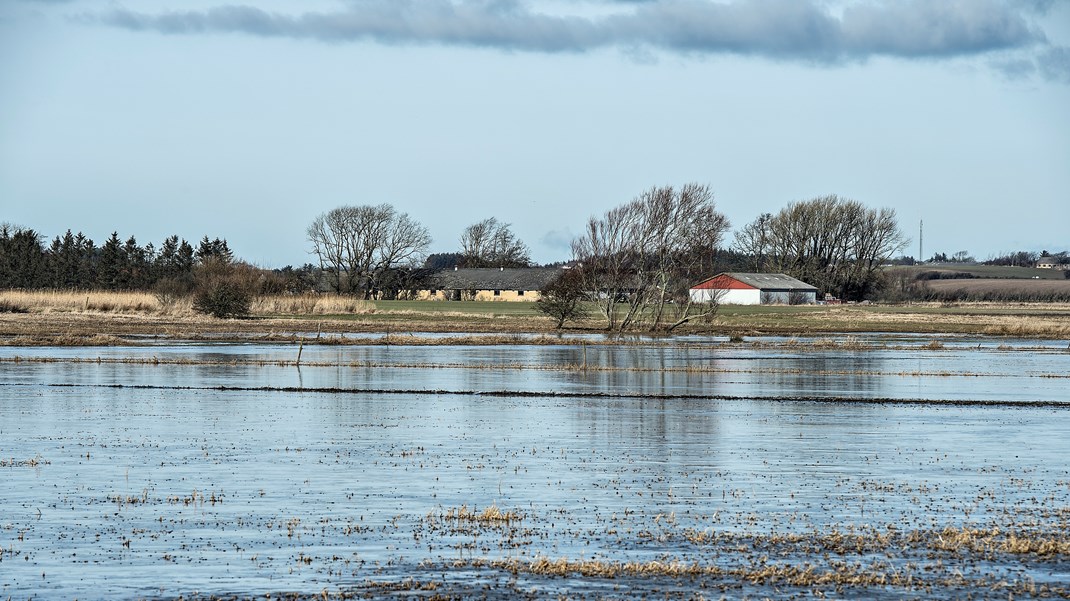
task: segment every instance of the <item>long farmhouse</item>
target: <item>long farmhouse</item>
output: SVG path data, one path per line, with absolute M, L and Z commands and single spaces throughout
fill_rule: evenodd
M 435 273 L 428 279 L 428 288 L 417 292 L 417 298 L 425 300 L 467 300 L 490 301 L 537 301 L 540 296 L 539 291 L 561 274 L 561 268 L 462 268 Z

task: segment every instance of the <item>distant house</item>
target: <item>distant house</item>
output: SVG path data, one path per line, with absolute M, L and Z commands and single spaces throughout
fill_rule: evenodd
M 724 304 L 751 305 L 766 304 L 815 304 L 817 300 L 817 288 L 784 274 L 730 272 L 717 275 L 690 288 L 691 299 L 695 302 L 709 302 L 714 301 Z
M 417 292 L 417 298 L 423 300 L 469 300 L 492 301 L 535 301 L 539 299 L 539 290 L 558 277 L 562 270 L 558 268 L 479 268 L 465 269 L 462 268 L 438 272 L 429 277 L 426 289 Z
M 1036 267 L 1042 269 L 1066 269 L 1070 268 L 1070 265 L 1062 263 L 1058 257 L 1049 256 L 1040 258 L 1037 262 Z

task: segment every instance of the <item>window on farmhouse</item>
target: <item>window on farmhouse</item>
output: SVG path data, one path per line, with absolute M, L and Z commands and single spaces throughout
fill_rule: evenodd
M 524 296 L 525 292 L 524 290 L 518 290 L 517 293 L 518 296 Z
M 493 293 L 494 296 L 500 296 L 501 292 L 500 290 L 494 290 Z

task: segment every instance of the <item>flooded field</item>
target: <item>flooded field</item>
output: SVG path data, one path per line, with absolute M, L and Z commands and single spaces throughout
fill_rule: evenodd
M 957 338 L 872 337 L 824 346 L 807 341 L 767 339 L 740 344 L 697 338 L 641 345 L 309 346 L 277 345 L 177 344 L 98 348 L 0 348 L 0 598 L 380 597 L 759 598 L 769 597 L 982 598 L 1070 597 L 1070 354 L 1065 343 Z

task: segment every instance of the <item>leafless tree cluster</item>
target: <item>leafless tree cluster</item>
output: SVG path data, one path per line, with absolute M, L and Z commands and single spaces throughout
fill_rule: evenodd
M 584 289 L 590 293 L 611 330 L 622 331 L 636 329 L 669 330 L 699 317 L 713 315 L 717 303 L 704 304 L 700 308 L 690 301 L 689 288 L 696 278 L 706 274 L 702 272 L 717 248 L 729 226 L 728 218 L 715 210 L 712 191 L 707 186 L 692 183 L 675 190 L 672 186 L 652 188 L 631 201 L 608 212 L 601 218 L 591 217 L 583 235 L 572 242 L 572 250 L 584 276 Z
M 468 267 L 525 267 L 530 265 L 530 250 L 511 230 L 511 224 L 499 222 L 494 216 L 466 227 L 460 238 L 463 266 Z
M 737 232 L 735 238 L 735 250 L 755 258 L 755 270 L 786 273 L 845 299 L 860 300 L 870 293 L 880 281 L 880 268 L 893 254 L 902 250 L 908 242 L 899 228 L 894 209 L 868 209 L 859 202 L 831 195 L 790 204 L 775 215 L 764 214 Z
M 421 263 L 431 242 L 431 237 L 426 227 L 404 213 L 399 213 L 389 203 L 375 206 L 342 206 L 321 215 L 307 228 L 307 236 L 332 287 L 338 293 L 354 293 L 365 299 L 374 297 L 376 290 L 380 289 L 395 268 L 414 266 Z

